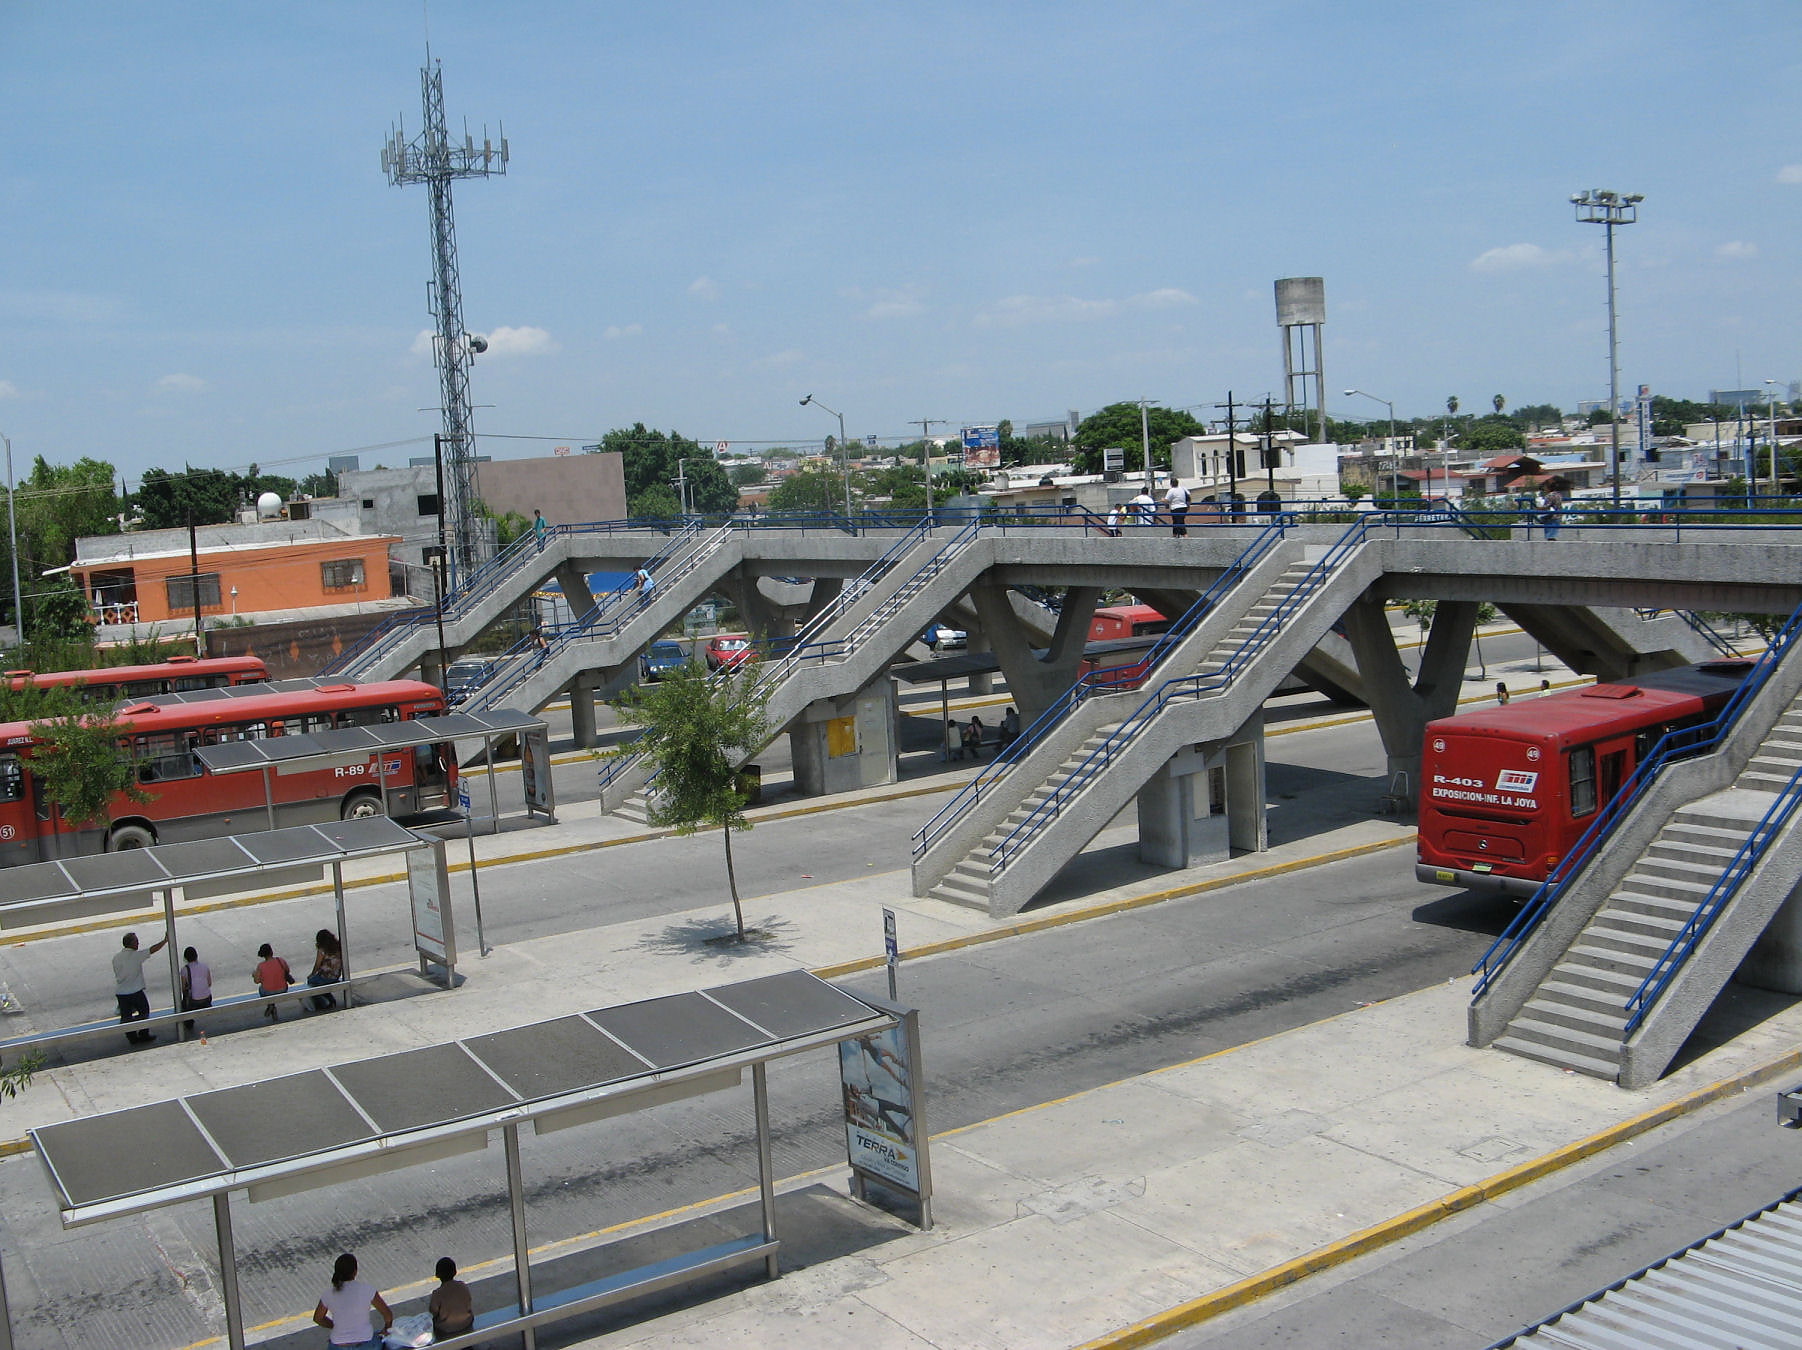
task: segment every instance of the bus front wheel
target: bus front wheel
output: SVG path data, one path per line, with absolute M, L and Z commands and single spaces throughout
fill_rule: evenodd
M 113 852 L 151 847 L 156 841 L 152 831 L 143 825 L 127 824 L 116 827 L 111 833 L 108 842 L 108 850 Z
M 341 818 L 348 820 L 373 818 L 384 814 L 382 803 L 378 794 L 370 792 L 357 792 L 349 795 L 344 801 L 341 812 Z

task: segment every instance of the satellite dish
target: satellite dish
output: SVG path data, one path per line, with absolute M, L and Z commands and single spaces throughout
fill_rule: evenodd
M 488 341 L 483 337 L 476 335 L 467 335 L 469 348 L 474 354 L 480 354 L 488 350 Z
M 257 516 L 259 520 L 270 520 L 279 519 L 282 509 L 282 500 L 279 494 L 272 491 L 267 491 L 258 496 L 256 504 Z

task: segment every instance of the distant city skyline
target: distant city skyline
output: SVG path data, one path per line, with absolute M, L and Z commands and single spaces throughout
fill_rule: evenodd
M 1398 419 L 1436 417 L 1454 394 L 1464 410 L 1605 400 L 1608 382 L 1602 230 L 1576 221 L 1569 197 L 1596 188 L 1643 194 L 1638 223 L 1617 230 L 1621 388 L 1690 399 L 1802 376 L 1793 332 L 1802 265 L 1797 9 L 1780 1 L 1447 7 L 1414 0 L 1370 10 L 1309 0 L 1259 7 L 928 2 L 894 11 L 807 3 L 599 6 L 544 0 L 509 7 L 330 0 L 287 6 L 14 3 L 0 10 L 9 149 L 0 169 L 6 248 L 0 272 L 0 423 L 19 465 L 102 457 L 132 480 L 146 468 L 263 466 L 302 478 L 335 454 L 394 464 L 419 455 L 438 425 L 426 303 L 431 266 L 425 192 L 388 186 L 378 156 L 393 125 L 417 132 L 428 23 L 452 128 L 509 137 L 509 175 L 455 188 L 465 321 L 490 344 L 471 375 L 479 453 L 508 457 L 584 445 L 637 422 L 711 444 L 816 446 L 839 425 L 802 396 L 839 411 L 854 442 L 1010 419 L 1020 428 L 1142 396 L 1207 417 L 1229 389 L 1248 403 L 1283 387 L 1272 285 L 1280 276 L 1324 277 L 1327 411 L 1364 422 L 1380 407 L 1336 392 L 1353 386 L 1394 404 Z

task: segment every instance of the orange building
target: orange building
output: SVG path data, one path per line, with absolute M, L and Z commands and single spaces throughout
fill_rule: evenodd
M 192 567 L 187 529 L 162 530 L 78 539 L 76 560 L 67 569 L 86 593 L 94 621 L 102 624 L 176 622 L 193 617 L 196 586 L 203 618 L 214 618 L 353 605 L 391 597 L 389 551 L 397 536 L 352 534 L 329 521 L 305 520 L 205 526 L 196 531 L 198 569 Z

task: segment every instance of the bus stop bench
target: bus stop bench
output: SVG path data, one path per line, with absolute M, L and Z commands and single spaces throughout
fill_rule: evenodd
M 533 1312 L 522 1316 L 517 1303 L 478 1313 L 473 1331 L 433 1341 L 434 1350 L 466 1350 L 501 1335 L 547 1324 L 744 1265 L 767 1261 L 779 1247 L 779 1241 L 754 1234 L 734 1239 L 535 1298 Z

